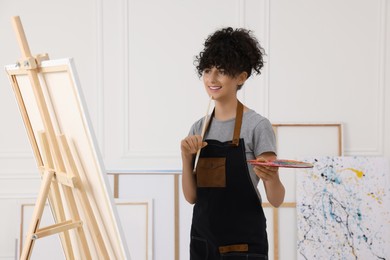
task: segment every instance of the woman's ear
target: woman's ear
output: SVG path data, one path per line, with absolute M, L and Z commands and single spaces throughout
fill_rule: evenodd
M 240 87 L 241 86 L 244 84 L 248 77 L 248 73 L 244 71 L 245 72 L 240 73 L 238 77 L 238 81 Z

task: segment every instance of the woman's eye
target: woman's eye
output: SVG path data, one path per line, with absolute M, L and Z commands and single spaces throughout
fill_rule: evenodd
M 210 71 L 210 69 L 206 69 L 202 72 L 205 74 L 208 74 Z
M 219 74 L 224 75 L 226 74 L 225 70 L 219 70 Z

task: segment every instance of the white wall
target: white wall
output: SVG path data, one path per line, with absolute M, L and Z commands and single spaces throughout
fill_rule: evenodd
M 21 56 L 11 24 L 11 16 L 20 15 L 33 54 L 48 52 L 50 58 L 74 57 L 90 114 L 107 169 L 116 170 L 163 170 L 180 168 L 179 142 L 187 133 L 191 124 L 203 115 L 208 101 L 193 65 L 193 57 L 201 50 L 203 41 L 208 34 L 221 26 L 246 27 L 253 30 L 267 51 L 267 62 L 261 76 L 249 80 L 239 95 L 243 102 L 276 123 L 297 122 L 342 122 L 344 126 L 344 155 L 384 156 L 390 159 L 390 74 L 389 70 L 390 52 L 387 47 L 390 35 L 390 3 L 386 0 L 314 0 L 189 0 L 112 1 L 104 0 L 70 1 L 48 0 L 1 0 L 0 5 L 0 66 L 13 63 Z M 0 74 L 0 209 L 0 259 L 15 259 L 15 239 L 19 237 L 20 202 L 35 197 L 40 183 L 25 130 L 10 86 L 4 72 Z M 153 247 L 154 259 L 174 259 L 173 202 L 163 200 L 174 188 L 173 177 L 162 174 L 153 182 L 150 177 L 122 178 L 120 198 L 141 197 L 147 201 L 153 200 L 154 235 Z M 180 199 L 180 258 L 187 259 L 188 226 L 191 208 Z M 149 193 L 139 194 L 133 186 L 135 182 L 138 187 L 153 185 Z M 294 190 L 294 183 L 285 183 Z

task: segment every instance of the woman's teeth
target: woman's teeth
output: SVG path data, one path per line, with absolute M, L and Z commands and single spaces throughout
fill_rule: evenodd
M 217 90 L 222 88 L 219 86 L 210 86 L 209 88 L 212 90 Z

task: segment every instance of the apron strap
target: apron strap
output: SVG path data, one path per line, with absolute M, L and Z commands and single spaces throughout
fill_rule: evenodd
M 238 100 L 236 112 L 235 124 L 233 138 L 231 142 L 230 143 L 231 145 L 238 146 L 239 144 L 240 134 L 242 121 L 243 115 L 243 109 L 244 107 L 242 103 Z M 208 121 L 206 127 L 206 132 L 207 132 L 215 113 L 215 108 L 214 108 L 209 120 Z
M 239 144 L 240 134 L 242 121 L 243 115 L 243 105 L 238 99 L 238 102 L 236 112 L 235 124 L 233 138 L 231 143 L 233 144 L 231 145 L 238 146 Z

